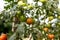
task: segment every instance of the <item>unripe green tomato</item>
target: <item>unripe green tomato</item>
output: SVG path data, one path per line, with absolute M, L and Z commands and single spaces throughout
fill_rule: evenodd
M 19 7 L 23 2 L 24 1 L 19 1 L 18 3 Z
M 26 6 L 26 3 L 22 3 L 21 6 Z
M 55 18 L 52 16 L 50 16 L 48 17 L 49 21 L 53 20 Z
M 26 10 L 27 10 L 27 6 L 24 6 L 23 9 Z
M 46 25 L 46 27 L 50 28 L 51 26 L 50 22 L 49 24 Z
M 60 23 L 57 24 L 60 25 Z
M 28 9 L 33 9 L 33 6 L 32 5 L 28 5 Z
M 60 16 L 58 16 L 58 19 L 60 19 Z
M 23 3 L 23 1 L 19 1 L 17 5 L 20 6 L 26 6 L 26 3 Z
M 26 17 L 23 15 L 21 16 L 20 17 L 20 21 L 22 22 L 26 21 Z
M 21 11 L 17 11 L 16 16 L 19 17 L 20 17 L 21 14 L 22 16 Z

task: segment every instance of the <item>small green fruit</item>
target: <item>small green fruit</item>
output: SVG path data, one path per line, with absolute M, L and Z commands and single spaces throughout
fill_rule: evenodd
M 20 21 L 22 22 L 26 21 L 26 17 L 22 15 L 21 17 L 20 15 Z
M 27 6 L 23 7 L 24 10 L 28 9 L 27 8 Z
M 19 7 L 23 2 L 24 1 L 19 1 L 18 3 Z
M 17 5 L 20 6 L 26 6 L 26 3 L 23 3 L 23 1 L 19 1 Z
M 55 18 L 52 16 L 50 16 L 48 17 L 49 21 L 53 20 Z
M 58 19 L 60 19 L 60 16 L 58 16 Z
M 17 11 L 16 14 L 17 17 L 20 17 L 21 14 L 22 16 L 21 11 Z
M 28 9 L 33 9 L 33 6 L 32 5 L 28 5 Z
M 46 25 L 46 27 L 50 28 L 51 26 L 50 22 L 49 24 Z

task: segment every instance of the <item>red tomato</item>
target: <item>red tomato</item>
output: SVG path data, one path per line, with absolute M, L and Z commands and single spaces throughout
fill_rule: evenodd
M 7 35 L 5 34 L 1 34 L 0 39 L 1 40 L 7 40 Z

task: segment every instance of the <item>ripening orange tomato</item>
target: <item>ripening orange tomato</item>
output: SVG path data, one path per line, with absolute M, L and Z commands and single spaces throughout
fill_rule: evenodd
M 28 18 L 26 22 L 28 23 L 26 24 L 32 24 L 33 23 L 33 19 L 32 18 Z
M 47 27 L 42 29 L 45 31 L 46 33 L 49 29 Z
M 55 38 L 54 37 L 54 34 L 48 34 L 48 38 L 51 39 Z
M 2 40 L 1 36 L 0 35 L 0 40 Z

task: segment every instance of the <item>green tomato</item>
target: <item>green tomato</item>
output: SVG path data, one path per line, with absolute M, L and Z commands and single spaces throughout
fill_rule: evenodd
M 54 17 L 53 16 L 49 16 L 48 18 L 50 22 L 53 18 L 54 20 Z
M 26 6 L 26 3 L 22 3 L 21 6 Z
M 19 7 L 23 2 L 24 1 L 19 1 L 18 3 Z
M 20 17 L 21 14 L 22 16 L 21 11 L 17 11 L 16 16 L 19 17 Z
M 22 22 L 26 21 L 26 17 L 23 15 L 21 16 L 20 17 L 20 21 Z
M 50 28 L 51 26 L 50 22 L 49 24 L 46 25 L 46 27 Z
M 60 16 L 58 16 L 58 19 L 60 19 Z
M 60 25 L 60 23 L 57 24 Z
M 23 3 L 23 1 L 19 1 L 17 5 L 20 6 L 26 6 L 26 3 Z
M 27 6 L 26 6 L 22 8 L 25 10 L 27 10 Z
M 28 5 L 28 9 L 33 9 L 33 6 L 32 5 Z

